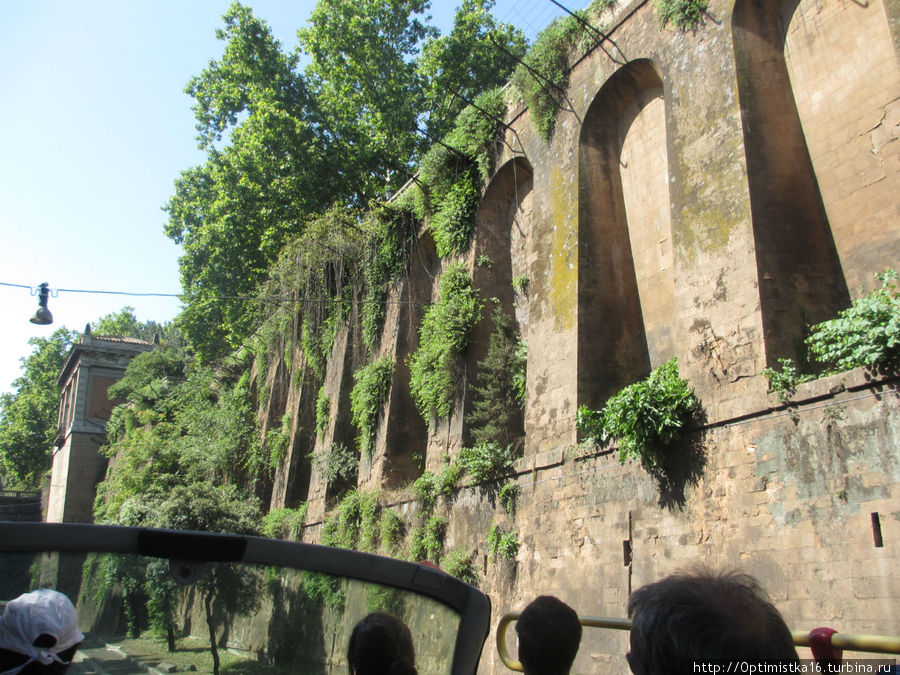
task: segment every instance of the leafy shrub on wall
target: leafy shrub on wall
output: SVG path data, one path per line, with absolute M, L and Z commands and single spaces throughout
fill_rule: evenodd
M 352 420 L 358 431 L 358 443 L 360 451 L 371 455 L 374 447 L 378 416 L 387 398 L 394 366 L 394 362 L 388 355 L 361 368 L 354 373 L 354 379 L 355 383 L 350 395 Z
M 881 286 L 855 300 L 850 307 L 840 312 L 836 318 L 814 325 L 805 341 L 805 345 L 817 369 L 817 374 L 805 372 L 791 359 L 779 359 L 781 369 L 765 368 L 763 374 L 769 379 L 770 391 L 776 391 L 784 403 L 789 399 L 797 384 L 810 380 L 817 376 L 829 375 L 863 366 L 873 372 L 896 372 L 900 366 L 900 294 L 897 287 L 898 273 L 891 268 L 875 276 Z
M 327 448 L 311 455 L 312 464 L 329 485 L 352 480 L 357 476 L 359 462 L 359 453 L 347 448 L 341 443 L 334 443 Z
M 462 263 L 451 263 L 442 275 L 440 282 L 440 301 L 426 309 L 419 331 L 419 346 L 409 359 L 411 391 L 420 414 L 428 421 L 446 417 L 452 412 L 457 394 L 460 355 L 469 343 L 471 331 L 480 316 L 480 304 L 472 287 L 471 279 Z
M 688 384 L 678 375 L 677 358 L 673 359 L 653 370 L 647 378 L 626 387 L 608 400 L 602 411 L 592 411 L 583 406 L 579 408 L 576 423 L 580 431 L 588 438 L 598 441 L 617 440 L 619 445 L 619 458 L 623 463 L 628 458 L 639 459 L 645 468 L 652 471 L 659 468 L 665 448 L 680 439 L 684 428 L 699 405 Z
M 487 441 L 474 446 L 461 448 L 457 460 L 459 464 L 472 478 L 476 482 L 485 482 L 501 478 L 509 473 L 515 458 L 515 450 L 512 445 L 502 444 L 495 441 Z

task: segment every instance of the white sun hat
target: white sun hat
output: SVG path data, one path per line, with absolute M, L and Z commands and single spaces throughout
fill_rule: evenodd
M 0 619 L 0 647 L 29 657 L 28 661 L 18 667 L 0 675 L 14 675 L 30 663 L 36 661 L 44 665 L 48 665 L 54 662 L 66 664 L 57 654 L 81 642 L 85 638 L 78 628 L 76 609 L 66 595 L 51 589 L 42 589 L 21 595 L 8 603 Z M 51 635 L 56 641 L 52 647 L 38 647 L 33 644 L 39 635 Z

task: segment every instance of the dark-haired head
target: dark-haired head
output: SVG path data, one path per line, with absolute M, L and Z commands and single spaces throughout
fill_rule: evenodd
M 756 662 L 796 662 L 798 658 L 791 634 L 783 619 L 757 582 L 750 576 L 736 572 L 716 573 L 700 569 L 692 572 L 677 574 L 637 589 L 628 602 L 628 613 L 632 620 L 630 636 L 631 648 L 628 658 L 632 671 L 637 675 L 695 673 L 694 664 L 713 661 Z
M 570 671 L 579 647 L 582 632 L 582 628 L 576 612 L 566 604 L 553 596 L 539 596 L 524 609 L 515 626 L 519 644 L 518 654 L 526 675 L 565 675 Z
M 411 634 L 407 626 L 394 616 L 379 611 L 368 615 L 358 622 L 352 632 L 348 647 L 348 662 L 351 675 L 417 675 L 414 649 Z

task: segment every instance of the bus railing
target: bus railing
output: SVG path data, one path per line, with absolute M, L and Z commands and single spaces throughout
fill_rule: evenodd
M 831 648 L 832 652 L 837 651 L 836 658 L 840 659 L 840 652 L 844 650 L 871 653 L 900 654 L 900 637 L 876 635 L 840 633 L 829 629 L 815 629 L 809 632 L 791 631 L 795 646 L 809 647 L 818 650 Z M 496 647 L 501 660 L 506 667 L 515 671 L 524 672 L 523 666 L 509 651 L 506 641 L 506 633 L 510 625 L 519 619 L 521 612 L 513 612 L 503 615 L 498 624 L 496 634 Z M 583 616 L 579 616 L 579 622 L 586 627 L 622 630 L 631 630 L 631 621 L 627 619 Z M 832 655 L 822 653 L 827 657 Z

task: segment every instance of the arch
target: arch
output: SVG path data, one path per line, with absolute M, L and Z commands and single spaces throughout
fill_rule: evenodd
M 801 356 L 806 325 L 827 319 L 849 303 L 849 294 L 796 103 L 784 53 L 786 33 L 782 16 L 791 16 L 799 4 L 797 0 L 737 0 L 732 21 L 750 195 L 751 214 L 755 244 L 761 309 L 767 362 L 774 366 L 778 358 Z
M 616 72 L 601 88 L 587 112 L 581 134 L 579 153 L 578 402 L 596 406 L 618 389 L 647 375 L 652 367 L 672 357 L 674 292 L 665 111 L 662 77 L 650 60 L 635 60 Z
M 420 233 L 410 257 L 407 276 L 390 296 L 400 301 L 390 307 L 385 330 L 395 331 L 397 337 L 393 343 L 395 362 L 387 412 L 382 423 L 384 467 L 380 471 L 380 482 L 376 482 L 376 486 L 398 487 L 420 476 L 424 467 L 420 458 L 425 456 L 428 439 L 428 428 L 417 409 L 410 388 L 410 373 L 407 361 L 418 345 L 418 330 L 427 304 L 432 301 L 434 282 L 440 271 L 440 262 L 431 233 L 426 230 Z
M 496 305 L 505 315 L 513 334 L 527 340 L 528 319 L 529 315 L 527 285 L 516 290 L 513 285 L 513 278 L 530 278 L 530 265 L 532 210 L 532 167 L 525 157 L 518 157 L 509 161 L 497 170 L 485 191 L 477 212 L 472 252 L 475 263 L 473 267 L 473 285 L 479 292 L 484 303 L 481 319 L 474 330 L 467 356 L 467 373 L 471 373 L 463 403 L 464 420 L 471 410 L 473 402 L 472 384 L 478 381 L 478 364 L 486 357 L 494 327 L 493 312 Z M 512 412 L 507 432 L 511 440 L 525 435 L 522 411 L 518 408 Z M 468 425 L 464 424 L 465 442 L 473 441 L 468 436 Z

